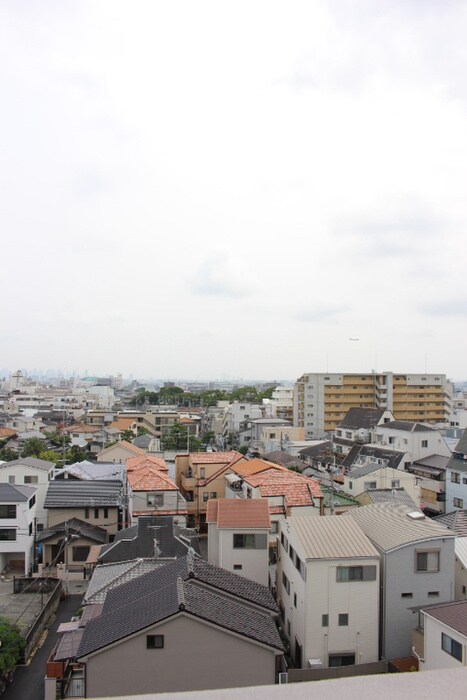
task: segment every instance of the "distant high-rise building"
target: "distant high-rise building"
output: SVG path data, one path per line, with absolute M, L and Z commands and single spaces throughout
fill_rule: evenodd
M 304 427 L 306 438 L 320 438 L 334 429 L 343 419 L 350 407 L 371 407 L 391 410 L 396 420 L 402 420 L 426 423 L 445 423 L 451 410 L 453 386 L 444 374 L 397 374 L 390 372 L 372 373 L 308 373 L 301 376 L 294 385 L 294 426 Z

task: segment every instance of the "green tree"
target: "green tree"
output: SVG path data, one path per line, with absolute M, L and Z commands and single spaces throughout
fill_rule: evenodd
M 243 444 L 239 446 L 238 451 L 240 453 L 243 455 L 245 455 L 248 451 L 249 447 L 247 446 L 249 445 Z
M 33 437 L 28 439 L 24 442 L 21 454 L 22 457 L 29 457 L 27 456 L 35 457 L 39 457 L 40 453 L 47 450 L 47 445 L 45 440 L 35 437 Z
M 16 627 L 4 618 L 0 618 L 0 638 L 1 642 L 0 651 L 0 674 L 4 676 L 13 671 L 20 658 L 25 645 L 25 641 Z
M 128 429 L 121 432 L 121 439 L 131 443 L 131 441 L 136 437 L 135 433 L 132 430 Z
M 215 441 L 216 436 L 214 432 L 212 431 L 206 431 L 202 437 L 202 442 L 204 445 L 208 445 Z
M 71 438 L 67 435 L 58 431 L 52 432 L 43 432 L 49 442 L 53 447 L 63 448 L 64 445 L 67 446 L 71 443 Z
M 88 458 L 89 454 L 86 449 L 84 449 L 77 445 L 72 445 L 70 449 L 65 453 L 66 463 L 71 464 L 85 460 Z
M 1 446 L 0 449 L 0 460 L 6 462 L 15 460 L 19 457 L 18 453 L 14 450 L 6 446 Z
M 58 464 L 63 458 L 62 454 L 59 454 L 58 452 L 51 450 L 45 450 L 37 456 L 41 459 Z

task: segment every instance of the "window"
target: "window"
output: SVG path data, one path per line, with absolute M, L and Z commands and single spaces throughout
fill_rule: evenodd
M 446 635 L 445 633 L 442 633 L 441 647 L 443 651 L 449 654 L 458 660 L 458 661 L 462 662 L 463 658 L 462 651 L 462 644 Z
M 94 508 L 94 518 L 97 519 L 99 518 L 99 508 Z
M 208 496 L 212 499 L 216 499 L 217 497 L 217 492 L 210 492 L 210 496 Z
M 243 568 L 244 567 L 240 564 L 234 564 L 233 566 L 233 570 L 242 570 Z
M 439 591 L 429 591 L 428 593 L 428 597 L 439 597 Z
M 5 505 L 0 505 L 0 519 L 15 519 L 16 517 L 16 505 L 14 504 L 7 504 L 9 505 L 3 504 Z
M 295 551 L 291 544 L 289 550 L 289 556 L 292 561 L 293 562 L 294 562 L 295 556 Z
M 349 615 L 346 613 L 340 613 L 338 616 L 338 625 L 341 626 L 348 626 Z
M 202 467 L 200 469 L 200 478 L 203 479 L 205 478 L 205 469 L 206 468 Z
M 146 649 L 159 649 L 164 648 L 164 635 L 146 635 Z
M 457 498 L 453 498 L 453 505 L 454 507 L 463 509 L 464 505 L 463 504 L 463 499 Z
M 109 515 L 108 508 L 104 508 L 103 511 L 104 509 L 104 519 L 108 519 Z
M 403 592 L 405 593 L 401 593 L 401 598 L 413 598 L 413 593 L 411 592 Z
M 391 483 L 391 488 L 400 488 L 400 480 L 392 480 Z
M 329 625 L 329 615 L 327 614 L 322 614 L 322 627 L 328 627 Z
M 275 522 L 271 522 L 271 527 L 269 531 L 270 534 L 277 534 L 278 532 L 278 523 L 276 520 Z
M 74 546 L 72 549 L 72 560 L 75 562 L 85 562 L 89 554 L 90 548 L 89 546 Z
M 294 607 L 297 607 L 297 595 L 298 594 L 294 593 Z
M 85 508 L 84 511 L 84 517 L 85 519 L 89 519 L 90 516 L 90 512 L 89 508 Z
M 38 484 L 38 476 L 25 476 L 24 479 L 24 483 L 27 484 Z
M 8 483 L 11 484 L 15 484 L 15 477 L 14 475 L 10 475 L 8 478 Z
M 29 525 L 29 535 L 30 537 L 33 533 L 33 525 L 31 522 Z
M 209 496 L 208 492 L 204 492 L 203 495 L 203 502 L 207 502 L 209 498 Z
M 283 586 L 287 593 L 288 594 L 290 594 L 290 582 L 284 572 L 282 572 L 282 582 Z
M 376 580 L 376 566 L 345 566 L 343 567 L 337 567 L 336 572 L 336 582 L 361 581 L 372 581 Z
M 281 543 L 284 548 L 287 553 L 288 551 L 288 540 L 282 531 L 281 536 Z
M 349 666 L 355 664 L 355 653 L 351 653 L 347 654 L 329 654 L 329 668 L 336 667 Z
M 147 506 L 154 507 L 159 507 L 163 506 L 164 502 L 164 496 L 163 494 L 155 493 L 147 493 Z
M 460 483 L 460 474 L 456 472 L 451 472 L 451 482 L 454 483 Z
M 422 572 L 431 573 L 439 571 L 439 550 L 433 551 L 416 551 L 416 572 Z
M 421 443 L 421 447 L 423 448 L 427 448 L 428 446 L 428 440 L 422 440 Z
M 35 505 L 36 501 L 36 497 L 34 494 L 29 501 L 28 504 L 28 508 L 30 509 Z
M 233 533 L 233 546 L 236 550 L 238 548 L 245 549 L 267 549 L 267 534 L 247 534 Z
M 0 529 L 0 541 L 16 541 L 16 529 Z
M 369 482 L 364 482 L 364 490 L 369 490 L 376 489 L 377 487 L 377 483 L 376 481 L 373 481 Z

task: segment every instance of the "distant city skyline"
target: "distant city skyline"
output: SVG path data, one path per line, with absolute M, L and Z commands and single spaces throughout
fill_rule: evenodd
M 466 376 L 467 338 L 467 197 L 466 3 L 455 2 L 300 0 L 226 4 L 207 0 L 166 3 L 89 0 L 67 3 L 51 0 L 44 3 L 0 3 L 0 42 L 3 146 L 0 167 L 2 194 L 2 266 L 0 278 L 0 363 L 7 367 L 74 367 L 99 374 L 125 372 L 136 377 L 298 377 L 304 372 L 441 372 L 455 380 Z

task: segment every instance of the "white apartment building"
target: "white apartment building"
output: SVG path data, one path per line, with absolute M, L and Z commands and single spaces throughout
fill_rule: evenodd
M 55 463 L 40 459 L 31 457 L 24 457 L 8 462 L 4 462 L 0 464 L 0 483 L 7 483 L 11 485 L 22 486 L 31 486 L 35 488 L 36 496 L 36 507 L 35 514 L 37 517 L 37 531 L 41 531 L 47 527 L 47 512 L 44 505 L 49 483 L 54 477 L 54 473 Z
M 36 489 L 29 486 L 17 486 L 1 482 L 0 487 L 0 572 L 11 571 L 21 572 L 21 574 L 27 575 L 33 563 L 34 551 L 34 540 L 36 509 Z
M 310 517 L 304 516 L 280 521 L 277 585 L 278 598 L 284 622 L 284 630 L 290 642 L 290 651 L 297 668 L 322 668 L 366 663 L 378 661 L 379 579 L 380 559 L 377 550 L 356 523 L 342 516 Z

